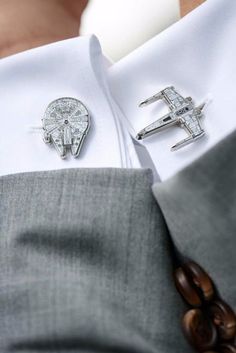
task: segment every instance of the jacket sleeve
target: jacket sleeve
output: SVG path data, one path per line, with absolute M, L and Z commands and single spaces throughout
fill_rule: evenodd
M 1 313 L 0 328 L 0 352 L 70 352 L 153 353 L 178 353 L 189 352 L 189 348 L 182 335 L 180 321 L 184 308 L 182 301 L 175 289 L 172 276 L 172 254 L 170 249 L 169 236 L 161 211 L 152 194 L 152 174 L 147 170 L 103 169 L 76 169 L 39 172 L 10 175 L 0 178 L 0 262 L 0 309 Z
M 154 194 L 161 208 L 173 241 L 175 245 L 182 255 L 195 261 L 202 265 L 213 278 L 223 298 L 236 309 L 236 258 L 235 254 L 236 244 L 236 158 L 235 150 L 236 140 L 236 132 L 234 132 L 195 162 L 181 172 L 165 182 L 160 184 L 155 184 L 153 188 Z

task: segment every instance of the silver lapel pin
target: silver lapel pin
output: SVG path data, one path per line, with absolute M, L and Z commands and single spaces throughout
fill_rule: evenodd
M 74 98 L 68 97 L 63 97 L 51 102 L 47 108 L 42 120 L 43 126 L 43 138 L 45 143 L 53 144 L 55 147 L 61 158 L 65 158 L 68 148 L 70 149 L 71 153 L 74 157 L 78 157 L 85 138 L 90 128 L 90 118 L 88 110 L 82 102 Z
M 163 100 L 169 106 L 170 112 L 161 118 L 152 123 L 146 127 L 138 133 L 136 138 L 139 140 L 143 139 L 160 131 L 171 126 L 176 125 L 181 127 L 185 129 L 189 136 L 172 146 L 171 151 L 175 151 L 191 143 L 204 136 L 205 132 L 201 127 L 199 119 L 203 117 L 202 111 L 206 103 L 204 103 L 197 107 L 195 107 L 191 97 L 184 98 L 177 92 L 173 86 L 172 87 L 168 87 L 153 96 L 142 102 L 139 106 L 144 107 L 158 100 Z

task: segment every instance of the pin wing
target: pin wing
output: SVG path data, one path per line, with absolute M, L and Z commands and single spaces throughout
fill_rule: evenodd
M 140 103 L 139 107 L 144 107 L 155 102 L 155 101 L 162 100 L 166 103 L 171 111 L 173 111 L 189 103 L 190 98 L 185 98 L 180 95 L 175 89 L 172 85 L 171 87 L 168 87 L 154 95 L 144 101 Z
M 190 98 L 185 98 L 178 93 L 175 89 L 174 87 L 168 87 L 162 91 L 162 97 L 163 99 L 167 104 L 171 111 L 174 111 L 189 103 Z

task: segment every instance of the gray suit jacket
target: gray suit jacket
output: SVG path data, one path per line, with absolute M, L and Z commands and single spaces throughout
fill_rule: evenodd
M 172 275 L 174 254 L 172 240 L 180 252 L 202 264 L 215 280 L 223 297 L 236 309 L 236 283 L 235 279 L 236 265 L 235 251 L 236 243 L 236 158 L 235 154 L 236 134 L 233 134 L 193 164 L 166 182 L 154 185 L 152 193 L 152 173 L 148 170 L 88 169 L 72 169 L 49 172 L 26 173 L 0 177 L 0 352 L 101 352 L 180 353 L 192 351 L 182 335 L 180 321 L 186 307 L 175 288 Z

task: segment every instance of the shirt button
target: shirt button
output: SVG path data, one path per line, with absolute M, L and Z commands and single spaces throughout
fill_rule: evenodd
M 235 314 L 231 308 L 224 302 L 220 300 L 217 300 L 212 303 L 209 308 L 210 314 L 214 323 L 216 326 L 218 330 L 219 336 L 224 340 L 229 340 L 233 339 L 236 334 L 236 318 Z
M 183 322 L 183 330 L 186 337 L 190 344 L 195 348 L 202 352 L 210 350 L 215 347 L 217 340 L 217 331 L 211 320 L 204 315 L 200 309 L 191 309 L 184 315 Z

